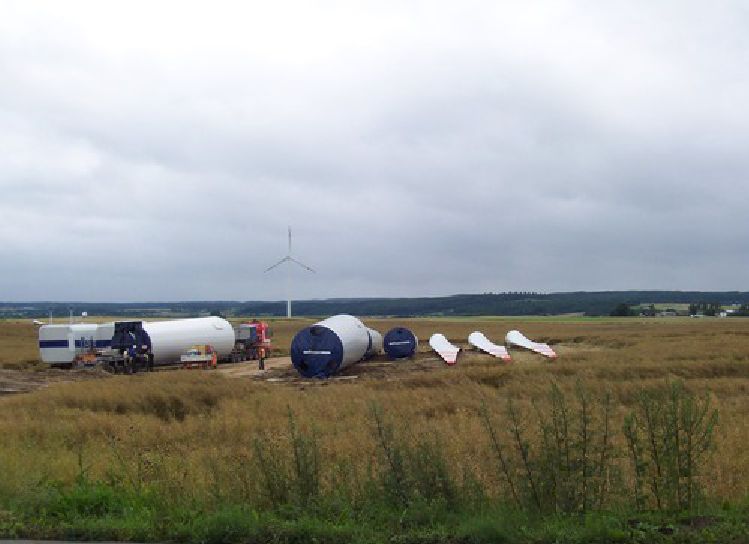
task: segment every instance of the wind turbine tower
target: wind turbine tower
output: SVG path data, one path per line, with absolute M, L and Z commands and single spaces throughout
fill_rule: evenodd
M 288 231 L 288 251 L 287 255 L 275 264 L 266 269 L 265 273 L 285 263 L 293 263 L 308 271 L 315 273 L 315 270 L 292 257 L 292 238 L 291 229 L 289 226 Z M 287 306 L 287 318 L 291 318 L 291 266 L 286 266 L 286 284 Z

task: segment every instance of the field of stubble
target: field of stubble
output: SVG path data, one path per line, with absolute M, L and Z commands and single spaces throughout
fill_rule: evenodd
M 581 389 L 595 399 L 611 393 L 612 460 L 621 476 L 611 486 L 629 486 L 633 479 L 621 427 L 639 392 L 681 381 L 689 391 L 708 396 L 719 413 L 714 448 L 699 476 L 707 499 L 741 501 L 749 494 L 749 319 L 566 319 L 478 318 L 474 319 L 365 319 L 366 324 L 383 332 L 395 324 L 411 327 L 422 341 L 417 359 L 391 363 L 383 357 L 346 369 L 349 380 L 312 382 L 296 380 L 288 369 L 268 374 L 287 378 L 272 383 L 262 378 L 232 378 L 208 371 L 170 371 L 132 377 L 119 376 L 65 383 L 65 375 L 53 371 L 50 385 L 30 393 L 0 397 L 0 501 L 7 505 L 51 483 L 65 487 L 84 480 L 151 490 L 167 500 L 177 497 L 200 505 L 214 501 L 260 504 L 268 502 L 267 457 L 274 454 L 273 469 L 285 474 L 298 458 L 294 440 L 311 436 L 317 452 L 315 482 L 322 494 L 344 489 L 348 501 L 355 503 L 371 491 L 364 487 L 384 461 L 375 413 L 380 415 L 388 431 L 402 444 L 436 444 L 454 482 L 470 480 L 481 488 L 482 496 L 503 497 L 507 494 L 481 413 L 489 410 L 501 439 L 512 449 L 506 410 L 510 399 L 532 444 L 541 438 L 533 431 L 538 415 L 551 410 L 549 391 L 553 383 L 572 401 Z M 560 356 L 552 363 L 535 354 L 512 349 L 513 362 L 508 365 L 476 352 L 462 351 L 455 368 L 446 367 L 425 346 L 431 332 L 440 332 L 467 349 L 466 335 L 478 329 L 497 342 L 513 327 L 535 340 L 548 342 Z M 35 328 L 23 323 L 0 323 L 0 364 L 17 376 L 47 375 L 36 363 Z M 276 353 L 286 353 L 293 334 L 310 320 L 274 321 Z

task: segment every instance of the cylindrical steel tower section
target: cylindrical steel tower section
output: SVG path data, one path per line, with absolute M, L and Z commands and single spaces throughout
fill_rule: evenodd
M 292 364 L 302 376 L 324 378 L 332 375 L 344 368 L 365 358 L 372 341 L 368 328 L 358 319 L 350 315 L 342 314 L 328 318 L 298 332 L 293 339 L 291 345 L 291 354 Z
M 364 358 L 370 358 L 380 354 L 383 352 L 383 338 L 381 333 L 374 329 L 368 328 L 368 333 L 370 337 L 370 343 L 367 351 Z
M 384 350 L 390 359 L 397 359 L 411 357 L 415 354 L 418 347 L 418 339 L 412 331 L 403 327 L 395 327 L 386 333 L 384 340 Z
M 232 325 L 224 319 L 213 316 L 211 317 L 152 322 L 144 322 L 143 327 L 151 342 L 151 352 L 154 358 L 154 363 L 179 361 L 181 355 L 194 345 L 211 345 L 217 353 L 219 358 L 228 357 L 234 347 L 235 337 Z

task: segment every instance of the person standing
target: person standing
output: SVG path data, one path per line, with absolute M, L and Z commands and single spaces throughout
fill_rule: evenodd
M 265 362 L 266 352 L 265 348 L 263 346 L 259 347 L 257 352 L 258 356 L 258 362 L 259 360 L 258 366 L 259 370 L 265 370 Z

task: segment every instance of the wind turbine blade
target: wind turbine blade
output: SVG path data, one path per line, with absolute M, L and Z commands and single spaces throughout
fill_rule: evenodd
M 469 334 L 468 341 L 472 346 L 493 356 L 501 358 L 503 361 L 507 362 L 511 361 L 508 351 L 504 345 L 498 345 L 491 342 L 483 333 L 476 331 Z
M 264 272 L 268 272 L 273 269 L 290 260 L 289 256 L 285 257 L 275 264 L 266 269 Z
M 288 251 L 287 255 L 291 256 L 292 244 L 292 240 L 291 229 L 289 225 L 288 230 Z
M 460 350 L 460 348 L 450 343 L 444 335 L 440 333 L 435 333 L 430 337 L 429 342 L 430 347 L 444 360 L 447 365 L 453 365 L 456 363 L 458 354 Z
M 316 271 L 310 267 L 293 258 L 294 257 L 288 257 L 289 261 L 293 262 L 311 272 L 316 273 Z

